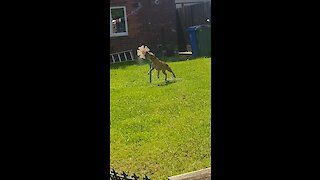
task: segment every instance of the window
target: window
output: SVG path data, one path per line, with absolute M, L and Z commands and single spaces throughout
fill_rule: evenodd
M 110 7 L 110 37 L 123 36 L 128 36 L 128 30 L 127 23 L 126 10 L 125 6 L 119 6 L 117 7 Z

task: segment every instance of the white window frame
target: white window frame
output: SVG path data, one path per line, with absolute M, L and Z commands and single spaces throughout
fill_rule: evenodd
M 114 7 L 110 7 L 110 37 L 128 36 L 128 24 L 126 12 L 126 7 L 124 6 L 112 6 Z M 118 8 L 123 8 L 124 10 L 125 26 L 126 32 L 114 33 L 113 34 L 112 27 L 112 17 L 111 10 L 114 9 L 120 9 Z

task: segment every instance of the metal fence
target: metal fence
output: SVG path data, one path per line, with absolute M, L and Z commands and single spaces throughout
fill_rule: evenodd
M 135 174 L 135 173 L 131 176 L 130 176 L 123 171 L 121 174 L 120 172 L 120 174 L 113 169 L 110 172 L 110 179 L 113 180 L 152 180 L 145 175 L 145 177 L 142 177 L 142 179 L 138 179 L 141 178 Z

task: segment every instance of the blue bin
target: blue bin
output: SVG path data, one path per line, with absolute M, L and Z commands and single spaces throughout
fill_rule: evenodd
M 192 27 L 188 27 L 186 31 L 189 33 L 189 37 L 191 45 L 192 52 L 192 56 L 196 57 L 199 56 L 199 51 L 197 39 L 196 34 L 196 32 L 199 26 L 190 26 Z

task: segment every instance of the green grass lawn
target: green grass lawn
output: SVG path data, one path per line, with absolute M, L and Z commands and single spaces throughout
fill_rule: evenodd
M 118 65 L 111 65 L 110 72 L 110 161 L 110 167 L 120 172 L 125 171 L 131 175 L 135 173 L 140 177 L 145 175 L 154 180 L 166 180 L 170 176 L 202 169 L 210 166 L 211 162 L 211 58 L 200 58 L 192 60 L 173 62 L 168 63 L 176 75 L 176 79 L 173 78 L 171 73 L 167 72 L 169 83 L 164 83 L 164 75 L 160 72 L 160 79 L 157 78 L 157 70 L 153 71 L 151 85 L 149 82 L 149 77 L 147 74 L 150 65 L 133 63 Z

